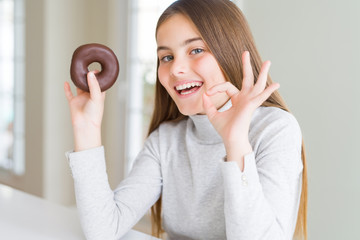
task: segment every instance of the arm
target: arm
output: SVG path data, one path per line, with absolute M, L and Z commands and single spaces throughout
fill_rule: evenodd
M 295 163 L 296 168 L 291 170 L 287 176 L 286 168 L 280 169 L 288 162 L 301 161 L 300 151 L 298 151 L 300 137 L 295 141 L 287 141 L 287 134 L 294 135 L 300 133 L 296 129 L 297 123 L 285 121 L 282 129 L 273 129 L 263 128 L 259 129 L 260 132 L 268 134 L 263 140 L 263 149 L 257 149 L 255 157 L 249 138 L 249 132 L 251 120 L 255 111 L 275 90 L 279 88 L 279 84 L 273 83 L 266 87 L 270 65 L 269 61 L 264 62 L 255 84 L 248 51 L 242 54 L 243 72 L 242 90 L 238 89 L 229 82 L 218 84 L 209 89 L 203 96 L 204 108 L 209 119 L 222 138 L 225 146 L 227 157 L 227 162 L 223 164 L 225 204 L 226 231 L 228 239 L 291 239 L 294 217 L 296 221 L 299 195 L 298 193 L 301 171 Z M 224 112 L 218 112 L 208 97 L 225 91 L 231 99 L 232 107 Z M 291 221 L 286 224 L 283 219 Z M 262 120 L 256 119 L 255 122 Z M 272 128 L 274 125 L 269 123 Z
M 91 71 L 88 75 L 88 81 L 90 93 L 77 89 L 77 94 L 75 97 L 71 92 L 69 83 L 65 83 L 64 88 L 66 97 L 69 103 L 74 133 L 75 145 L 75 152 L 67 154 L 74 181 L 77 205 L 83 230 L 87 239 L 93 240 L 100 239 L 118 239 L 130 229 L 144 214 L 159 197 L 162 183 L 157 145 L 157 133 L 155 132 L 148 140 L 134 165 L 133 169 L 128 179 L 124 180 L 114 192 L 110 188 L 106 172 L 104 150 L 101 144 L 101 124 L 104 106 L 105 94 L 101 92 L 99 85 L 93 73 Z
M 257 138 L 256 143 L 252 144 L 257 151 L 249 154 L 244 157 L 244 172 L 240 171 L 235 162 L 224 162 L 222 168 L 224 180 L 224 186 L 226 231 L 228 239 L 269 239 L 284 240 L 292 239 L 295 227 L 301 190 L 301 176 L 302 172 L 301 151 L 301 132 L 295 119 L 291 116 L 280 119 L 270 119 L 274 121 L 266 126 L 262 125 L 262 132 Z M 291 115 L 284 112 L 285 115 Z
M 157 139 L 157 134 L 155 131 L 146 142 L 144 147 L 138 156 L 135 162 L 132 170 L 127 178 L 121 182 L 119 186 L 113 191 L 110 188 L 106 172 L 105 160 L 103 147 L 94 148 L 89 150 L 71 153 L 68 156 L 69 162 L 74 180 L 75 191 L 78 210 L 82 227 L 86 238 L 91 240 L 104 239 L 118 239 L 131 229 L 154 203 L 159 197 L 161 192 L 162 182 L 159 160 L 155 143 Z

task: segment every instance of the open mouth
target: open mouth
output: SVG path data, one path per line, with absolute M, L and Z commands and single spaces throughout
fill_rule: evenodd
M 202 82 L 189 82 L 191 83 L 187 83 L 180 85 L 176 86 L 175 89 L 178 93 L 178 94 L 183 95 L 187 95 L 195 92 L 200 89 L 203 84 Z

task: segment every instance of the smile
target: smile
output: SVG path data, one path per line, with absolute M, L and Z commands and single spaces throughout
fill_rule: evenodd
M 191 82 L 187 83 L 175 86 L 175 90 L 176 90 L 178 94 L 183 95 L 188 95 L 195 92 L 200 89 L 203 84 L 202 82 Z

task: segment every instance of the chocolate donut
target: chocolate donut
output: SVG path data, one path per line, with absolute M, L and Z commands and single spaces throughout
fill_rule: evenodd
M 79 47 L 74 51 L 71 62 L 70 72 L 71 78 L 75 85 L 79 88 L 85 91 L 89 92 L 89 87 L 87 83 L 87 73 L 89 72 L 88 67 L 91 63 L 98 62 L 101 66 L 101 71 L 95 74 L 100 86 L 102 92 L 111 87 L 115 82 L 117 78 L 119 71 L 119 64 L 116 56 L 111 49 L 103 45 L 95 43 L 91 44 L 86 44 Z

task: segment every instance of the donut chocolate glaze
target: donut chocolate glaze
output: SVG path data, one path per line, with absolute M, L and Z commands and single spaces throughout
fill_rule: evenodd
M 90 44 L 86 44 L 79 47 L 74 51 L 71 62 L 70 72 L 71 78 L 75 85 L 79 88 L 85 91 L 89 92 L 89 87 L 87 83 L 87 73 L 89 72 L 88 67 L 91 63 L 98 62 L 101 66 L 102 70 L 98 73 L 95 74 L 100 86 L 102 92 L 110 88 L 115 82 L 117 78 L 119 71 L 119 64 L 116 56 L 113 51 L 109 48 L 103 45 L 95 43 Z

